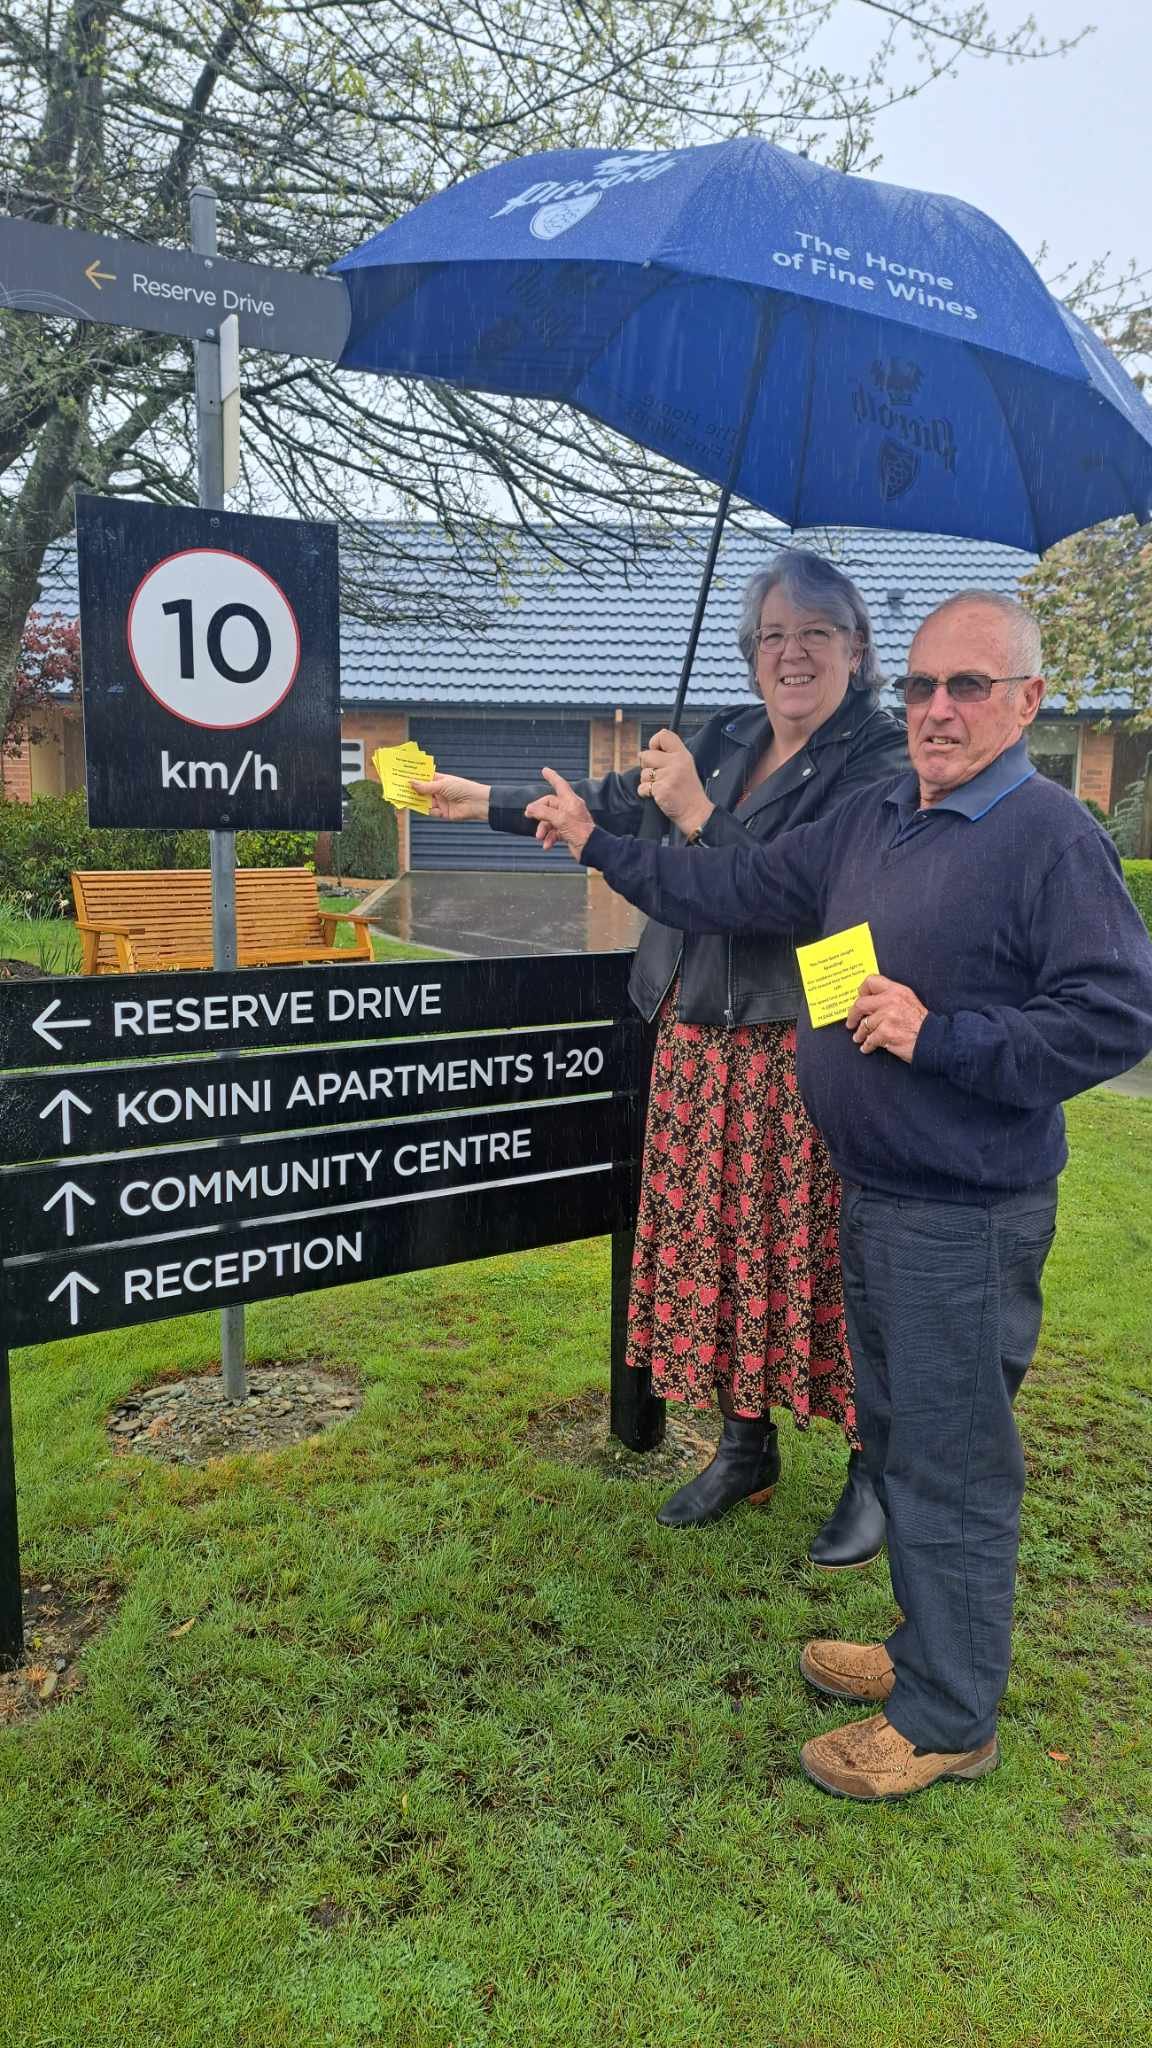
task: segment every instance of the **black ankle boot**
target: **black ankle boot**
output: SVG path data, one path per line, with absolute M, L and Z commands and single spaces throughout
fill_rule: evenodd
M 725 1417 L 720 1443 L 712 1461 L 699 1475 L 669 1498 L 658 1511 L 656 1521 L 667 1527 L 699 1526 L 717 1520 L 741 1500 L 758 1505 L 768 1500 L 779 1478 L 780 1464 L 776 1427 L 769 1421 Z
M 861 1567 L 875 1560 L 883 1549 L 886 1535 L 885 1515 L 866 1470 L 862 1454 L 856 1450 L 850 1454 L 847 1478 L 840 1498 L 833 1512 L 814 1536 L 809 1551 L 811 1561 L 824 1569 L 835 1570 Z

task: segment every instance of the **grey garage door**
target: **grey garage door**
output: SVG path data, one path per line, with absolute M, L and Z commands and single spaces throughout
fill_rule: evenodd
M 460 719 L 412 714 L 410 736 L 434 757 L 440 771 L 460 773 L 485 783 L 534 781 L 545 763 L 571 779 L 588 775 L 589 734 L 588 721 L 525 717 Z M 492 832 L 486 824 L 453 824 L 410 814 L 410 856 L 412 869 L 533 869 L 562 867 L 563 853 L 543 854 L 534 840 Z

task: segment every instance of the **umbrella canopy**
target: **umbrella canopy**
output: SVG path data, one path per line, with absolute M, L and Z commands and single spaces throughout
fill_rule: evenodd
M 1152 506 L 1152 411 L 1110 352 L 1053 296 L 1009 236 L 968 204 L 833 172 L 754 138 L 658 152 L 557 151 L 501 165 L 430 199 L 339 262 L 353 310 L 344 368 L 443 380 L 470 390 L 561 400 L 794 525 L 848 524 L 989 538 L 1038 553 L 1069 532 L 1122 512 L 1147 520 Z

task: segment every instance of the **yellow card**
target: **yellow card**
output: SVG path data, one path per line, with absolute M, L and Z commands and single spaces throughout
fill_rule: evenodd
M 797 947 L 796 952 L 812 1025 L 817 1027 L 846 1019 L 865 977 L 879 972 L 869 923 L 861 923 L 817 942 Z
M 423 815 L 430 814 L 431 804 L 428 798 L 412 792 L 411 778 L 428 779 L 435 773 L 435 759 L 410 740 L 400 745 L 377 749 L 372 756 L 372 762 L 380 779 L 383 795 L 397 809 L 411 809 Z

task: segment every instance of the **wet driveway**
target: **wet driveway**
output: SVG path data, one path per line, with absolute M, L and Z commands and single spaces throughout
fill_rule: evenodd
M 400 879 L 370 913 L 377 929 L 405 942 L 472 957 L 605 951 L 633 948 L 643 923 L 642 916 L 611 892 L 598 874 L 576 871 L 569 874 L 469 871 L 428 871 L 411 873 Z

